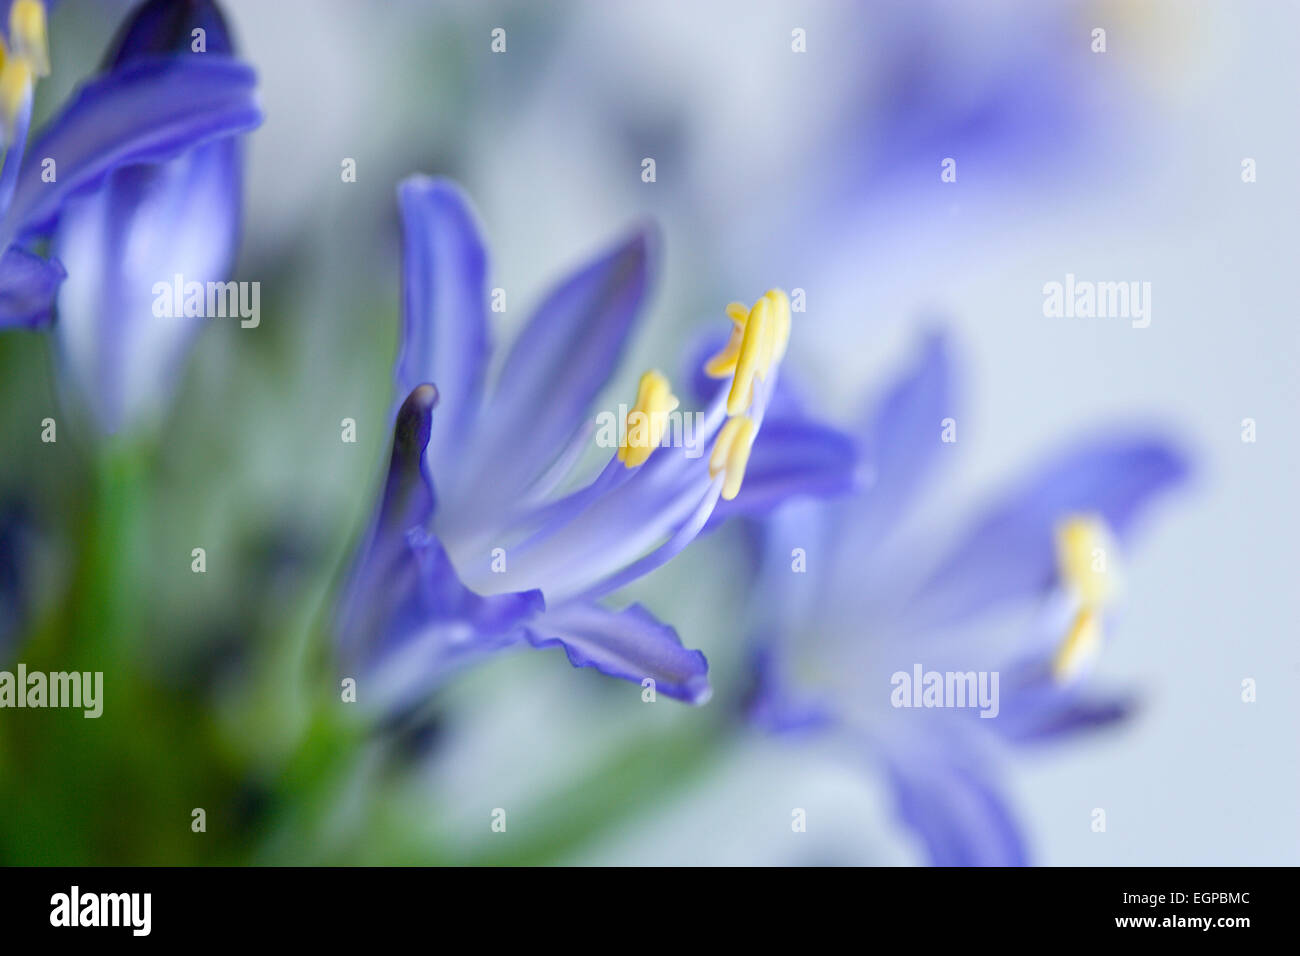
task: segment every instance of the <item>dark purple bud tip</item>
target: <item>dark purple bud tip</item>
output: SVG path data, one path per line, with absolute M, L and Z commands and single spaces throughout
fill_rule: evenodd
M 433 409 L 440 398 L 435 385 L 425 383 L 416 387 L 406 399 L 397 414 L 394 431 L 394 458 L 422 455 L 429 442 Z
M 214 0 L 148 0 L 123 24 L 110 48 L 107 63 L 108 68 L 120 67 L 142 58 L 160 56 L 211 53 L 221 55 L 232 55 L 234 46 L 225 18 Z

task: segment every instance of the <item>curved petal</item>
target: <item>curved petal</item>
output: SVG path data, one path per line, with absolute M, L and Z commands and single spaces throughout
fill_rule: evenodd
M 854 540 L 874 547 L 921 492 L 935 459 L 945 447 L 942 441 L 943 419 L 954 416 L 952 363 L 945 338 L 933 333 L 924 341 L 919 359 L 889 388 L 871 410 L 863 432 L 863 445 L 871 481 L 860 503 L 853 508 L 847 530 Z
M 1047 742 L 1120 723 L 1132 715 L 1140 702 L 1135 694 L 1097 693 L 1079 670 L 1064 680 L 1053 672 L 1061 637 L 1065 630 L 1061 614 L 1047 610 L 1042 623 L 1033 627 L 1027 652 L 1007 666 L 1001 668 L 1003 689 L 998 719 L 989 722 L 992 729 L 1010 742 L 1027 744 Z M 1073 600 L 1048 602 L 1073 609 L 1076 605 Z
M 440 542 L 432 535 L 414 529 L 405 536 L 405 547 L 382 582 L 382 590 L 374 596 L 383 615 L 381 628 L 374 632 L 372 645 L 362 648 L 361 656 L 344 657 L 367 675 L 373 695 L 385 708 L 396 709 L 437 688 L 455 671 L 516 641 L 523 635 L 519 627 L 545 610 L 545 603 L 540 590 L 481 596 L 464 586 Z
M 379 505 L 353 566 L 338 612 L 338 629 L 345 657 L 362 657 L 363 646 L 381 640 L 396 602 L 392 597 L 414 588 L 414 564 L 410 559 L 409 531 L 425 529 L 436 509 L 436 500 L 424 457 L 434 408 L 438 401 L 437 390 L 428 384 L 413 390 L 397 414 L 390 463 Z
M 486 279 L 486 254 L 472 208 L 459 187 L 449 181 L 417 176 L 403 181 L 398 192 L 403 224 L 403 340 L 395 371 L 398 395 L 405 395 L 422 382 L 434 382 L 441 396 L 441 409 L 431 437 L 430 454 L 436 474 L 459 458 L 461 444 L 479 403 L 490 346 L 485 311 Z
M 692 704 L 704 704 L 711 694 L 707 673 L 707 660 L 701 652 L 684 648 L 675 630 L 659 621 L 638 604 L 617 612 L 590 603 L 572 602 L 546 612 L 525 629 L 527 640 L 535 647 L 562 646 L 572 666 L 594 668 L 603 674 L 638 683 L 648 678 L 654 680 L 656 692 Z
M 160 413 L 170 399 L 193 341 L 204 321 L 239 321 L 241 299 L 213 295 L 215 314 L 205 318 L 155 308 L 161 299 L 171 306 L 173 282 L 209 284 L 227 279 L 239 239 L 242 168 L 240 142 L 229 137 L 203 145 L 167 163 L 134 165 L 113 170 L 101 187 L 70 198 L 64 205 L 52 238 L 52 249 L 70 272 L 58 295 L 59 317 L 55 330 L 66 367 L 103 432 L 112 434 Z
M 539 590 L 482 597 L 464 586 L 440 542 L 425 530 L 437 506 L 427 472 L 426 453 L 436 392 L 429 384 L 414 389 L 397 416 L 392 457 L 381 502 L 366 541 L 354 563 L 335 622 L 344 663 L 366 672 L 375 697 L 387 706 L 396 706 L 437 685 L 453 668 L 519 639 L 518 625 L 542 612 L 545 605 Z
M 1063 517 L 1075 513 L 1099 514 L 1122 541 L 1141 512 L 1158 495 L 1181 483 L 1190 471 L 1186 460 L 1171 444 L 1154 437 L 1112 437 L 1093 441 L 1052 459 L 998 500 L 960 539 L 915 593 L 915 619 L 929 625 L 947 624 L 1011 600 L 1041 593 L 1055 579 L 1054 528 Z
M 214 54 L 203 58 L 165 58 L 140 61 L 87 84 L 30 148 L 19 173 L 11 205 L 6 212 L 0 232 L 0 248 L 14 239 L 49 228 L 68 196 L 96 185 L 111 171 L 119 166 L 166 161 L 203 142 L 252 129 L 262 120 L 255 96 L 255 75 L 248 66 Z M 53 159 L 58 178 L 46 183 L 44 162 Z
M 1021 866 L 1027 863 L 1025 847 L 1018 828 L 1005 802 L 989 782 L 971 770 L 944 763 L 925 763 L 894 758 L 889 762 L 889 775 L 894 788 L 899 816 L 923 841 L 932 864 L 939 866 Z
M 470 483 L 490 483 L 498 500 L 510 500 L 543 473 L 583 423 L 594 399 L 616 368 L 648 289 L 648 234 L 639 231 L 566 279 L 542 302 L 510 350 L 497 385 L 486 406 L 473 452 L 473 474 L 465 476 Z
M 0 258 L 0 329 L 13 327 L 36 328 L 48 324 L 52 317 L 55 297 L 67 273 L 57 260 L 47 260 L 16 247 L 9 247 Z
M 1010 695 L 1004 700 L 1000 719 L 992 722 L 995 730 L 1011 741 L 1025 744 L 1055 742 L 1072 736 L 1116 725 L 1129 719 L 1137 711 L 1138 703 L 1133 696 L 1095 696 L 1076 694 L 1031 695 L 1022 701 Z

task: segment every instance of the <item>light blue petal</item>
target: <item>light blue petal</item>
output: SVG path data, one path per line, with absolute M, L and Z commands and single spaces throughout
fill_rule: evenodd
M 938 456 L 951 446 L 942 442 L 943 419 L 955 416 L 952 365 L 946 340 L 936 333 L 924 340 L 918 360 L 891 385 L 869 413 L 863 432 L 863 450 L 871 480 L 860 502 L 853 507 L 846 531 L 866 548 L 873 549 L 923 491 Z
M 1022 657 L 1008 666 L 1001 667 L 1002 678 L 1001 706 L 997 719 L 988 722 L 992 729 L 1008 740 L 1018 743 L 1048 742 L 1121 723 L 1132 715 L 1140 702 L 1134 694 L 1099 693 L 1091 687 L 1094 682 L 1080 678 L 1062 682 L 1053 674 L 1053 664 L 1061 636 L 1066 630 L 1057 615 L 1052 615 L 1049 633 L 1034 636 L 1031 649 Z M 1108 619 L 1106 630 L 1110 630 L 1111 623 Z
M 155 313 L 158 282 L 172 312 L 171 289 L 177 275 L 183 284 L 221 282 L 228 278 L 239 239 L 242 166 L 239 141 L 229 137 L 203 145 L 167 163 L 124 167 L 111 172 L 100 188 L 71 197 L 65 204 L 53 236 L 53 251 L 70 273 L 59 293 L 59 319 L 55 328 L 64 365 L 103 432 L 112 434 L 161 413 L 171 399 L 193 340 L 205 321 L 232 326 L 241 320 L 237 302 L 222 300 L 218 307 L 231 315 L 202 317 Z
M 1131 718 L 1138 706 L 1137 700 L 1129 695 L 1066 694 L 1027 695 L 1024 699 L 1005 697 L 999 719 L 991 721 L 995 730 L 1011 741 L 1024 744 L 1054 743 L 1077 734 L 1091 732 L 1118 725 Z
M 472 451 L 475 466 L 468 483 L 491 489 L 495 498 L 508 501 L 542 475 L 585 421 L 594 400 L 617 366 L 635 321 L 641 311 L 648 285 L 648 235 L 639 231 L 566 279 L 543 301 L 514 344 L 503 367 L 499 383 L 488 401 Z
M 108 173 L 121 166 L 165 161 L 209 140 L 249 130 L 262 120 L 255 100 L 255 76 L 249 66 L 212 54 L 203 58 L 164 58 L 141 61 L 87 84 L 49 125 L 27 153 L 0 231 L 0 248 L 17 238 L 49 228 L 68 196 L 99 184 Z M 49 183 L 43 178 L 47 158 L 55 161 L 56 179 Z
M 899 816 L 924 842 L 931 864 L 938 866 L 1021 866 L 1027 864 L 1026 853 L 1019 829 L 1002 797 L 980 772 L 950 764 L 894 758 L 890 761 L 889 775 L 895 791 Z
M 478 408 L 490 348 L 485 310 L 486 284 L 486 254 L 473 210 L 460 188 L 449 181 L 416 176 L 404 181 L 398 190 L 403 222 L 403 340 L 395 372 L 398 394 L 404 396 L 423 381 L 435 383 L 442 399 L 430 442 L 430 458 L 440 481 L 439 471 L 455 466 L 467 431 Z
M 710 695 L 707 660 L 701 652 L 684 648 L 674 629 L 660 622 L 638 604 L 617 612 L 589 603 L 571 602 L 548 611 L 527 627 L 527 640 L 536 647 L 562 646 L 572 666 L 594 668 L 603 674 L 640 684 L 647 678 L 654 680 L 656 693 L 693 704 L 703 704 Z
M 1007 602 L 1040 594 L 1055 580 L 1054 531 L 1060 521 L 1073 513 L 1099 514 L 1123 542 L 1138 518 L 1157 496 L 1182 483 L 1190 468 L 1181 453 L 1160 437 L 1113 437 L 1090 441 L 1046 462 L 992 505 L 963 535 L 928 577 L 914 598 L 913 620 L 931 625 L 948 624 Z

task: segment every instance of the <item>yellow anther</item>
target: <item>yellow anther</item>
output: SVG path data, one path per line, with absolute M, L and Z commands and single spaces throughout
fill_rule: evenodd
M 36 76 L 48 76 L 50 71 L 45 5 L 40 0 L 14 0 L 10 8 L 9 23 L 9 34 L 12 56 L 25 61 Z
M 747 410 L 752 400 L 753 382 L 756 375 L 760 377 L 766 374 L 772 355 L 771 330 L 772 326 L 771 303 L 766 297 L 759 299 L 751 310 L 746 323 L 730 391 L 727 401 L 727 415 L 734 416 Z
M 741 418 L 727 420 L 719 432 L 710 455 L 709 466 L 710 477 L 714 477 L 725 468 L 727 458 L 736 435 L 740 427 Z
M 625 433 L 616 457 L 628 468 L 636 467 L 644 463 L 658 446 L 667 427 L 667 415 L 678 407 L 679 401 L 672 393 L 668 380 L 659 371 L 649 370 L 640 379 L 635 403 L 627 418 Z
M 721 351 L 707 361 L 705 365 L 705 371 L 708 376 L 715 378 L 723 378 L 734 373 L 739 355 L 744 334 L 744 326 L 743 322 L 734 326 L 728 342 Z
M 9 55 L 0 45 L 0 124 L 3 128 L 4 140 L 5 145 L 11 145 L 18 115 L 26 106 L 29 100 L 31 91 L 32 75 L 27 61 L 15 56 Z
M 772 303 L 774 320 L 773 341 L 773 353 L 775 361 L 780 362 L 784 356 L 789 340 L 791 328 L 791 317 L 790 304 L 787 296 L 782 290 L 772 289 L 767 292 L 765 297 Z
M 1062 583 L 1071 590 L 1084 606 L 1100 609 L 1111 601 L 1118 589 L 1117 556 L 1112 537 L 1103 520 L 1098 516 L 1072 515 L 1065 520 L 1056 528 L 1056 551 L 1058 570 Z
M 715 477 L 721 472 L 725 473 L 721 497 L 726 500 L 734 499 L 741 487 L 757 429 L 752 419 L 747 416 L 729 418 L 721 428 L 710 456 L 709 469 L 711 477 Z
M 1066 682 L 1079 675 L 1095 658 L 1099 652 L 1101 641 L 1101 629 L 1095 610 L 1085 607 L 1078 612 L 1066 637 L 1058 649 L 1052 660 L 1052 675 L 1059 682 Z
M 736 372 L 743 349 L 745 335 L 756 310 L 765 302 L 768 310 L 766 326 L 755 330 L 753 342 L 759 349 L 756 372 L 759 377 L 764 377 L 773 361 L 779 361 L 784 357 L 790 334 L 790 313 L 789 300 L 781 289 L 770 290 L 749 310 L 740 302 L 729 303 L 725 311 L 734 323 L 730 338 L 722 350 L 707 361 L 704 372 L 711 377 L 723 378 Z M 737 414 L 729 406 L 729 414 Z M 748 407 L 747 398 L 742 405 Z

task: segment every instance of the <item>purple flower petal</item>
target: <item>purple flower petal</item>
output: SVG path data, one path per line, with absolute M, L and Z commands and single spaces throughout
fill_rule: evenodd
M 453 465 L 461 453 L 461 446 L 479 404 L 490 347 L 485 310 L 486 284 L 486 254 L 472 208 L 459 187 L 449 181 L 413 176 L 398 187 L 404 233 L 403 256 L 403 340 L 395 374 L 399 395 L 405 395 L 422 382 L 434 382 L 441 396 L 440 411 L 431 436 L 430 455 L 436 473 Z
M 115 39 L 115 51 L 111 57 L 111 66 L 118 67 L 146 57 L 167 54 L 205 56 L 211 54 L 230 54 L 234 52 L 228 26 L 218 4 L 212 0 L 187 0 L 179 3 L 174 0 L 149 0 L 134 11 L 130 20 L 123 25 Z M 203 29 L 204 51 L 192 51 L 194 29 Z
M 13 327 L 38 328 L 51 322 L 55 296 L 67 273 L 57 260 L 47 260 L 16 247 L 9 247 L 0 258 L 0 329 Z
M 657 693 L 693 704 L 705 704 L 711 693 L 707 672 L 707 660 L 701 652 L 684 648 L 675 630 L 659 621 L 638 604 L 617 612 L 590 603 L 570 602 L 547 612 L 526 628 L 526 639 L 535 647 L 562 646 L 572 666 L 594 668 L 604 674 L 637 683 L 653 678 Z
M 519 639 L 518 625 L 540 614 L 545 605 L 538 590 L 482 597 L 464 586 L 440 542 L 425 530 L 437 507 L 427 472 L 426 452 L 437 391 L 426 384 L 415 389 L 398 412 L 391 463 L 380 506 L 349 577 L 335 622 L 344 662 L 364 672 L 385 706 L 396 706 L 436 686 L 454 668 Z
M 470 485 L 489 484 L 497 501 L 508 501 L 545 472 L 572 435 L 582 426 L 592 403 L 617 366 L 634 323 L 641 310 L 648 285 L 648 235 L 639 231 L 566 279 L 543 301 L 512 347 L 480 423 L 478 439 L 472 447 L 473 473 L 464 477 Z
M 969 769 L 941 762 L 900 759 L 890 758 L 889 775 L 894 788 L 899 816 L 923 841 L 932 864 L 939 866 L 1022 866 L 1027 862 L 1023 841 L 1010 811 L 991 783 Z
M 425 530 L 437 507 L 424 456 L 438 392 L 429 384 L 414 389 L 397 414 L 390 463 L 380 503 L 352 569 L 338 612 L 338 628 L 345 658 L 362 658 L 366 648 L 382 640 L 400 601 L 417 587 L 417 568 L 410 552 L 409 533 Z
M 128 166 L 114 170 L 99 188 L 73 196 L 65 203 L 53 236 L 53 252 L 67 267 L 69 276 L 58 294 L 59 318 L 55 328 L 65 365 L 103 432 L 111 434 L 159 412 L 168 403 L 192 343 L 205 319 L 189 315 L 155 315 L 156 283 L 166 283 L 168 301 L 173 277 L 180 274 L 184 283 L 222 282 L 229 276 L 239 238 L 242 171 L 240 144 L 233 136 L 206 144 L 166 163 Z M 239 321 L 238 304 L 222 300 L 219 308 L 233 316 L 225 321 Z
M 1156 496 L 1182 483 L 1189 471 L 1184 457 L 1165 441 L 1150 437 L 1109 437 L 1079 446 L 1049 461 L 1004 495 L 962 537 L 916 592 L 916 620 L 938 626 L 982 612 L 1007 601 L 1039 594 L 1055 580 L 1054 528 L 1064 517 L 1077 513 L 1098 514 L 1123 541 L 1139 514 Z
M 16 238 L 49 228 L 68 196 L 98 184 L 112 170 L 124 165 L 165 161 L 211 139 L 250 130 L 262 120 L 255 96 L 255 75 L 248 66 L 214 54 L 203 58 L 162 58 L 141 61 L 87 84 L 28 150 L 0 231 L 0 248 Z M 58 178 L 53 182 L 43 181 L 45 159 L 55 160 Z
M 1054 742 L 1079 734 L 1107 728 L 1128 720 L 1137 709 L 1137 700 L 1131 696 L 1095 696 L 1079 693 L 1030 694 L 1022 701 L 1008 694 L 998 720 L 991 721 L 993 729 L 1014 742 L 1026 744 Z
M 870 412 L 863 434 L 864 450 L 871 482 L 861 501 L 852 510 L 851 532 L 856 541 L 877 543 L 924 489 L 934 462 L 945 446 L 942 441 L 943 419 L 955 416 L 951 361 L 945 339 L 936 333 L 925 340 L 919 359 L 886 392 Z

